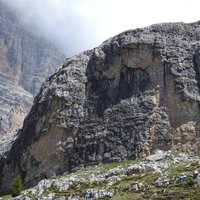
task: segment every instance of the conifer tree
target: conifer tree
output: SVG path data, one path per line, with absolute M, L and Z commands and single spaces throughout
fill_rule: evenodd
M 12 185 L 12 195 L 13 197 L 18 196 L 20 195 L 23 188 L 22 185 L 22 180 L 21 176 L 18 176 L 13 180 Z

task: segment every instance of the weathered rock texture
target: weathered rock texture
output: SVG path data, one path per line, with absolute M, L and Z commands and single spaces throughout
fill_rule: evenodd
M 200 96 L 200 53 L 199 49 L 200 39 L 200 22 L 190 24 L 178 23 L 154 25 L 146 28 L 127 31 L 116 36 L 106 41 L 100 46 L 90 51 L 84 52 L 70 59 L 54 74 L 45 82 L 35 100 L 32 108 L 17 139 L 13 145 L 11 150 L 1 162 L 1 189 L 8 189 L 10 182 L 17 173 L 22 175 L 26 187 L 35 184 L 38 180 L 66 172 L 70 172 L 84 166 L 105 162 L 119 161 L 125 159 L 134 159 L 138 157 L 148 155 L 155 149 L 199 152 L 200 116 L 199 106 Z
M 17 86 L 12 82 L 7 79 L 0 76 L 0 114 L 1 112 L 0 121 L 0 137 L 2 136 L 1 133 L 6 133 L 15 131 L 15 130 L 21 126 L 22 126 L 22 122 L 25 116 L 28 112 L 32 104 L 32 102 L 33 96 L 28 92 L 21 87 Z
M 0 0 L 0 111 L 1 115 L 0 122 L 0 136 L 11 130 L 19 127 L 18 124 L 22 125 L 23 118 L 26 115 L 32 104 L 33 96 L 35 96 L 42 84 L 48 76 L 54 72 L 56 67 L 64 62 L 64 57 L 52 44 L 42 37 L 30 30 L 20 23 L 14 11 L 10 9 Z

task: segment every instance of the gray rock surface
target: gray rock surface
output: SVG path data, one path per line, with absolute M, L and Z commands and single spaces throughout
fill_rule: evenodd
M 113 193 L 111 192 L 109 192 L 105 190 L 89 189 L 91 190 L 86 190 L 83 195 L 83 198 L 81 199 L 86 200 L 98 200 L 108 197 L 106 198 L 111 197 L 113 196 Z
M 139 182 L 137 182 L 133 184 L 129 187 L 129 191 L 135 190 L 136 191 L 141 190 L 144 186 L 144 184 Z
M 0 0 L 0 115 L 0 137 L 6 133 L 14 130 L 21 126 L 24 118 L 28 112 L 33 102 L 33 98 L 39 90 L 42 84 L 49 75 L 53 73 L 58 66 L 64 61 L 64 56 L 49 42 L 43 37 L 34 31 L 29 29 L 19 21 L 14 10 L 12 10 L 4 3 Z
M 175 183 L 176 185 L 180 185 L 186 183 L 186 181 L 188 177 L 188 173 L 183 173 L 176 179 Z
M 155 183 L 157 186 L 168 186 L 170 181 L 170 179 L 163 176 L 163 177 L 158 178 Z
M 3 137 L 6 137 L 5 133 L 7 133 L 7 135 L 12 132 L 15 132 L 15 130 L 22 126 L 22 122 L 24 118 L 28 112 L 32 104 L 33 99 L 33 95 L 28 92 L 21 87 L 16 85 L 11 81 L 5 78 L 0 76 L 0 114 L 1 112 L 0 121 L 0 140 L 2 136 Z
M 84 52 L 67 60 L 65 64 L 45 82 L 35 100 L 32 108 L 17 139 L 13 144 L 12 148 L 0 165 L 0 181 L 1 189 L 8 189 L 10 183 L 15 175 L 21 174 L 26 187 L 36 184 L 39 180 L 64 173 L 69 173 L 85 166 L 101 163 L 120 161 L 126 159 L 134 159 L 138 157 L 148 156 L 152 152 L 157 149 L 199 153 L 200 115 L 199 107 L 200 95 L 200 55 L 199 51 L 200 35 L 200 22 L 189 24 L 173 23 L 153 25 L 146 28 L 127 31 L 116 36 L 106 41 L 100 46 L 92 50 Z M 147 165 L 152 170 L 160 171 L 164 164 L 161 162 L 160 166 Z M 164 157 L 157 155 L 156 162 Z

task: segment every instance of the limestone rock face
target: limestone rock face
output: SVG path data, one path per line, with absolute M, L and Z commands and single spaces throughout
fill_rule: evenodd
M 21 87 L 16 85 L 12 82 L 7 79 L 0 76 L 0 111 L 1 115 L 0 122 L 0 133 L 5 133 L 12 132 L 19 128 L 22 124 L 23 120 L 25 116 L 28 112 L 32 104 L 32 102 L 33 96 L 28 92 Z M 0 138 L 5 134 L 0 134 Z
M 190 152 L 188 151 L 199 152 L 200 116 L 199 106 L 200 98 L 200 22 L 190 24 L 176 23 L 153 25 L 146 28 L 127 31 L 116 36 L 106 41 L 100 46 L 92 50 L 84 52 L 67 60 L 65 64 L 44 83 L 39 93 L 35 99 L 33 107 L 25 120 L 24 125 L 12 147 L 2 158 L 0 166 L 1 178 L 1 190 L 7 190 L 10 182 L 16 174 L 21 174 L 26 186 L 34 185 L 41 179 L 76 170 L 81 167 L 107 162 L 120 161 L 124 159 L 134 159 L 141 156 L 145 156 L 157 149 Z
M 58 67 L 64 60 L 64 56 L 49 42 L 41 36 L 30 30 L 21 23 L 18 19 L 15 12 L 8 7 L 0 0 L 0 111 L 1 115 L 0 122 L 0 137 L 6 133 L 22 125 L 22 121 L 30 108 L 32 104 L 33 98 L 39 90 L 42 84 L 48 76 L 54 72 L 56 67 Z

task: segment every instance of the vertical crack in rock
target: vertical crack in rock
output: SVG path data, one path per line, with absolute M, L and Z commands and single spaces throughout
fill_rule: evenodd
M 194 71 L 195 69 L 196 75 L 196 79 L 198 84 L 199 94 L 200 97 L 200 49 L 198 49 L 195 53 L 193 57 Z
M 130 97 L 134 95 L 138 95 L 148 89 L 149 89 L 150 85 L 150 81 L 149 74 L 145 71 L 147 70 L 130 68 L 126 66 L 124 66 L 121 70 L 120 74 L 120 78 L 118 90 L 118 98 L 117 96 L 118 102 L 122 99 L 130 98 Z

